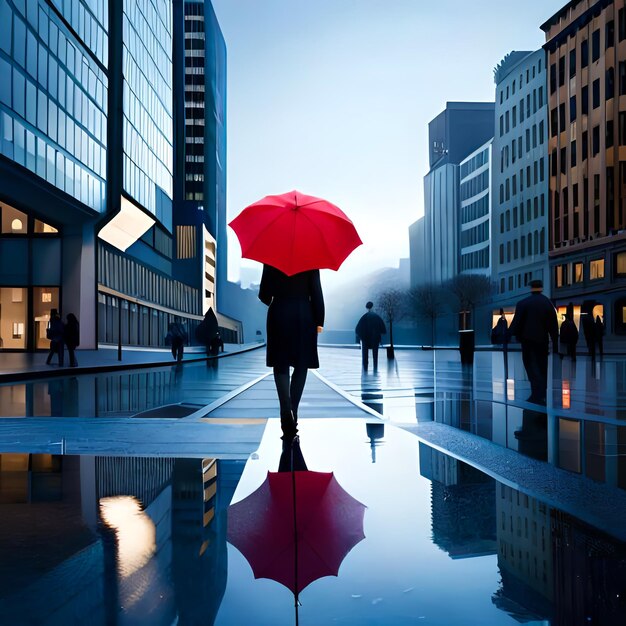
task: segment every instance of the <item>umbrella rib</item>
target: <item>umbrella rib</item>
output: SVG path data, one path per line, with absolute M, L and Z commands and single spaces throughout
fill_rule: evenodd
M 305 213 L 301 213 L 302 216 L 319 231 L 322 235 L 321 240 L 330 258 L 332 258 L 335 263 L 336 261 L 336 257 L 330 249 L 324 237 L 324 232 L 320 226 L 312 219 L 307 215 Z

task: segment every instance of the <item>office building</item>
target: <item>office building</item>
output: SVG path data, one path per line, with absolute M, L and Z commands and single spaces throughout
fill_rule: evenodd
M 460 204 L 459 223 L 460 227 L 459 238 L 459 273 L 468 274 L 480 274 L 490 277 L 491 261 L 490 257 L 491 223 L 491 186 L 492 138 L 480 147 L 468 155 L 460 164 Z
M 607 336 L 613 339 L 626 334 L 626 141 L 626 41 L 626 7 L 620 2 L 605 0 L 572 0 L 543 24 L 548 73 L 549 138 L 548 147 L 550 161 L 549 182 L 550 229 L 549 250 L 553 297 L 562 312 L 570 301 L 574 306 L 574 319 L 588 335 L 594 318 L 604 318 Z
M 544 280 L 544 293 L 550 294 L 547 241 L 548 235 L 547 196 L 548 188 L 546 67 L 544 50 L 533 51 L 515 51 L 508 54 L 494 70 L 496 89 L 495 119 L 496 125 L 493 147 L 494 161 L 492 179 L 492 273 L 495 289 L 493 301 L 493 327 L 499 316 L 499 309 L 503 307 L 511 322 L 516 302 L 528 294 L 530 280 L 539 279 Z

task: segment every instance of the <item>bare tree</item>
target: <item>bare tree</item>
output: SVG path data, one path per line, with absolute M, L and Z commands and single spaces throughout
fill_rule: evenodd
M 455 297 L 460 311 L 462 315 L 461 330 L 467 330 L 467 318 L 466 313 L 469 312 L 473 325 L 475 304 L 485 300 L 492 294 L 492 286 L 489 278 L 483 275 L 463 274 L 458 274 L 449 282 L 448 286 L 450 290 Z
M 408 301 L 412 313 L 416 318 L 429 320 L 431 331 L 431 344 L 434 348 L 435 342 L 436 319 L 444 314 L 444 305 L 446 301 L 446 294 L 444 290 L 441 286 L 431 283 L 422 285 L 411 288 L 408 293 Z
M 403 318 L 406 313 L 406 291 L 396 288 L 388 288 L 377 295 L 376 300 L 376 304 L 383 318 L 387 322 L 389 332 L 390 346 L 389 355 L 393 356 L 394 349 L 393 336 L 393 324 Z

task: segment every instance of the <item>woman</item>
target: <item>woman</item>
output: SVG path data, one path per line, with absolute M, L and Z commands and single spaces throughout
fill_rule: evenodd
M 281 427 L 285 438 L 293 438 L 297 432 L 297 416 L 298 408 L 305 384 L 308 368 L 319 368 L 319 361 L 317 351 L 317 334 L 322 332 L 325 312 L 319 270 L 311 270 L 288 276 L 272 266 L 264 265 L 258 298 L 265 304 L 269 306 L 267 320 L 267 348 L 266 363 L 268 367 L 272 367 L 280 405 Z M 290 380 L 290 367 L 294 368 Z
M 77 360 L 75 356 L 75 349 L 79 346 L 80 338 L 79 322 L 74 314 L 69 313 L 66 318 L 66 323 L 64 329 L 64 341 L 68 351 L 70 363 L 70 367 L 74 367 L 78 366 Z

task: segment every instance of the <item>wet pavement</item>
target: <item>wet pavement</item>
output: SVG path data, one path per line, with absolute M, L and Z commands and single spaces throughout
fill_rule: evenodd
M 366 506 L 362 538 L 342 557 L 337 576 L 316 578 L 300 592 L 299 623 L 306 624 L 622 624 L 626 619 L 626 535 L 622 529 L 626 503 L 621 406 L 626 385 L 621 357 L 606 357 L 602 363 L 554 361 L 548 407 L 525 403 L 529 389 L 518 354 L 511 354 L 506 381 L 501 353 L 477 353 L 474 368 L 462 368 L 454 351 L 397 350 L 394 362 L 381 359 L 379 372 L 362 373 L 357 349 L 321 348 L 321 376 L 310 375 L 300 411 L 301 449 L 309 471 L 332 472 L 344 491 Z M 295 622 L 294 593 L 275 580 L 255 579 L 250 559 L 227 541 L 228 505 L 253 493 L 278 466 L 281 453 L 278 406 L 262 349 L 220 359 L 218 365 L 202 362 L 130 371 L 90 373 L 0 385 L 0 538 L 0 614 L 8 623 L 91 624 L 290 624 Z

